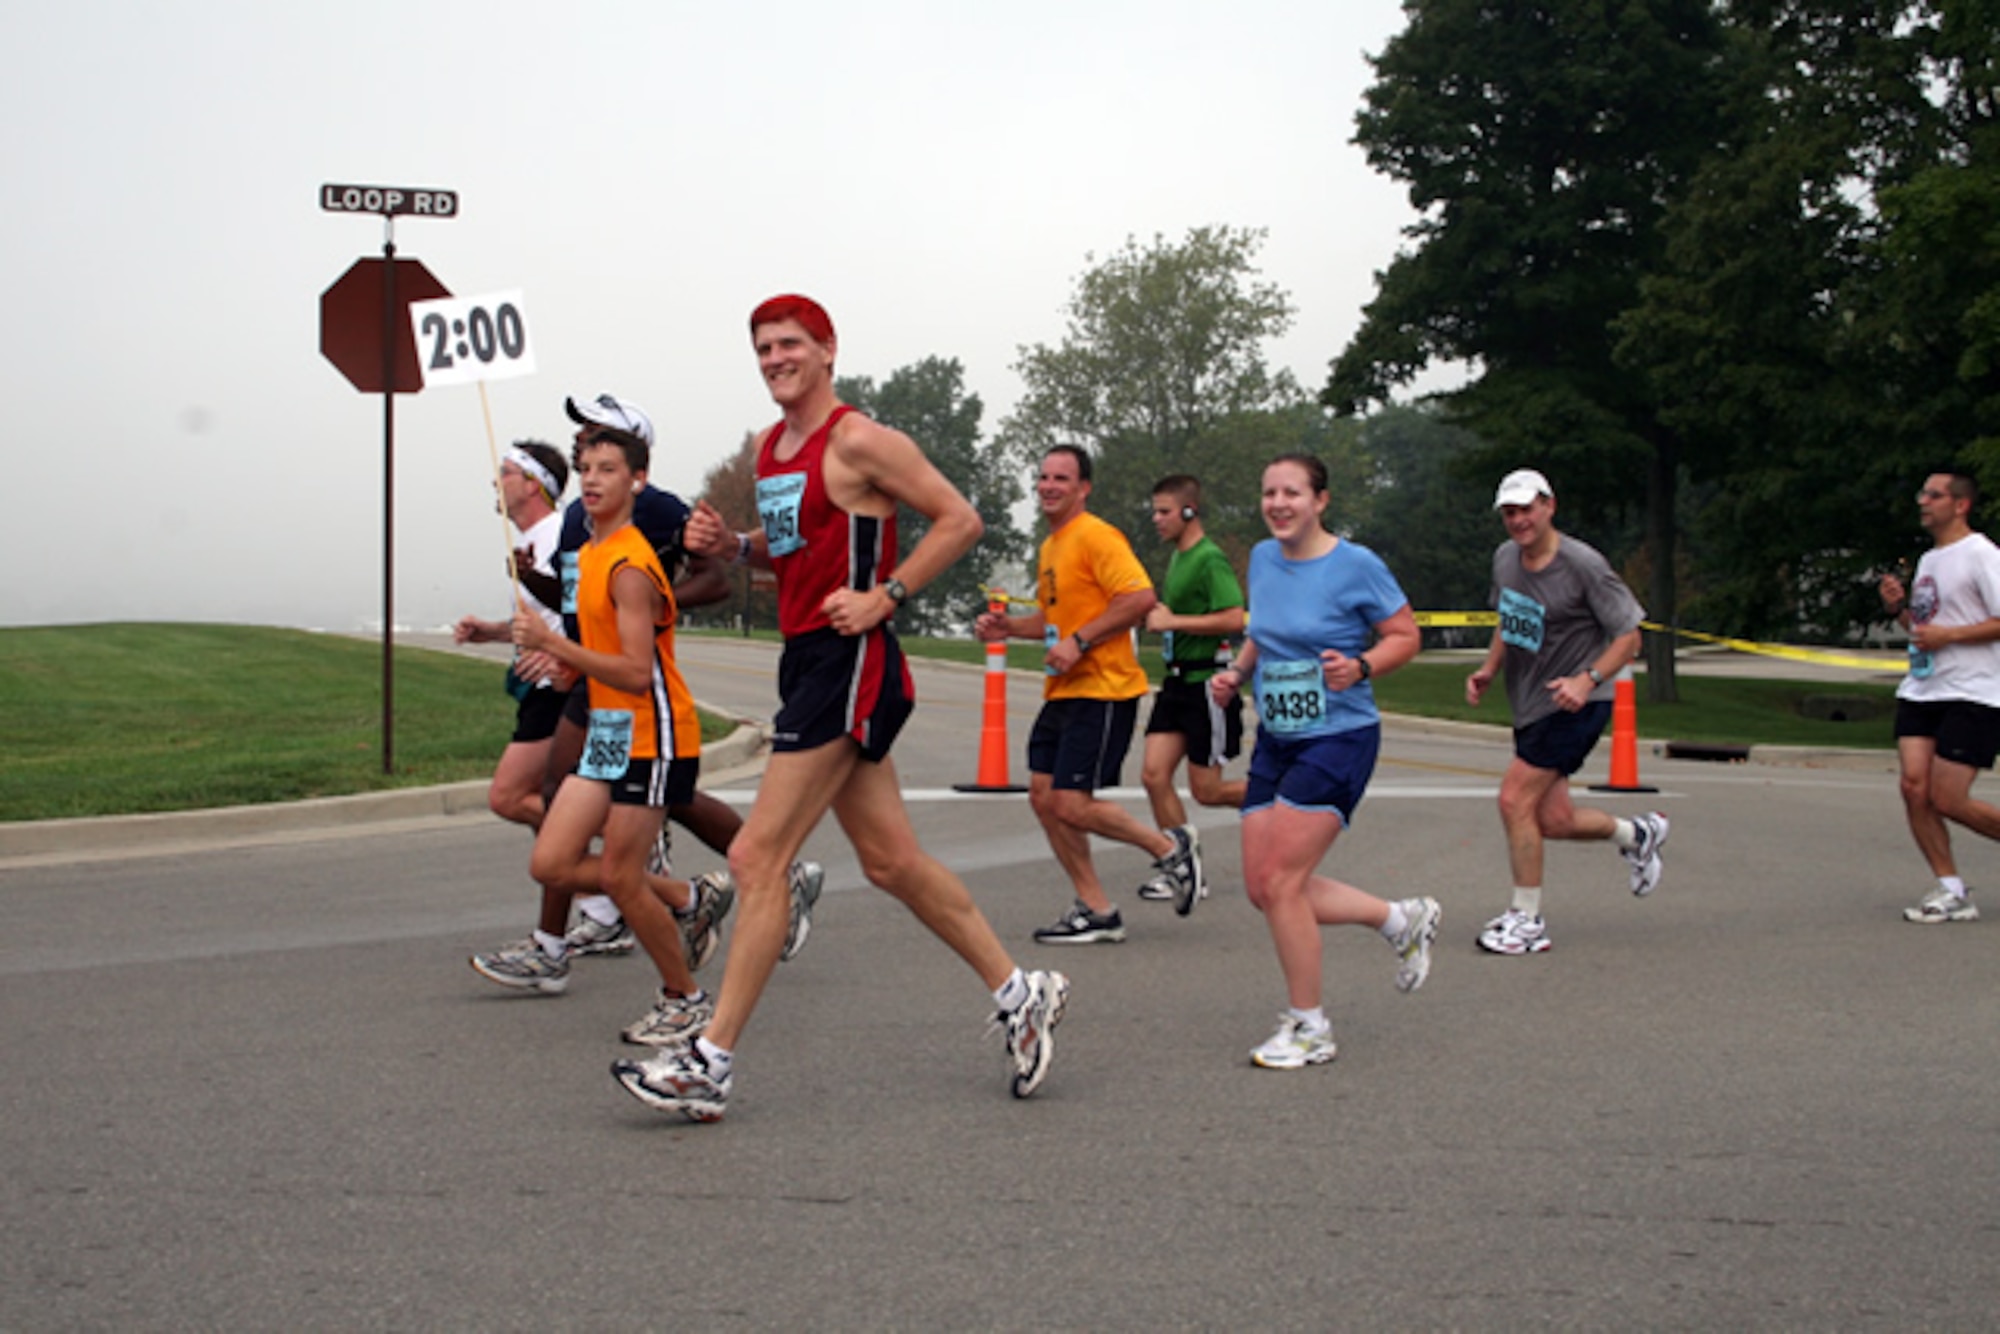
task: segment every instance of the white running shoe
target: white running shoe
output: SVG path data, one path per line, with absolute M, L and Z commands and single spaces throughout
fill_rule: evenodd
M 722 1120 L 733 1079 L 727 1071 L 717 1078 L 695 1044 L 667 1048 L 654 1057 L 643 1061 L 626 1058 L 615 1061 L 610 1068 L 615 1079 L 632 1095 L 657 1110 L 679 1114 L 689 1121 L 706 1123 Z
M 1413 992 L 1424 984 L 1430 970 L 1431 948 L 1441 921 L 1441 907 L 1433 897 L 1420 897 L 1401 901 L 1399 905 L 1407 918 L 1406 930 L 1392 942 L 1399 959 L 1395 982 L 1398 990 L 1407 993 Z
M 1647 896 L 1658 886 L 1662 872 L 1661 849 L 1669 836 L 1670 822 L 1661 812 L 1652 812 L 1633 819 L 1637 840 L 1634 847 L 1620 852 L 1630 866 L 1630 886 L 1635 896 Z
M 669 995 L 663 990 L 657 994 L 653 1005 L 646 1014 L 621 1031 L 624 1042 L 636 1045 L 664 1047 L 689 1044 L 702 1032 L 713 1017 L 714 1007 L 712 998 L 706 995 L 698 999 Z
M 602 923 L 582 912 L 577 923 L 565 936 L 569 952 L 580 956 L 595 955 L 625 955 L 634 951 L 637 939 L 623 918 L 609 924 Z
M 687 961 L 691 972 L 700 970 L 714 955 L 720 943 L 720 926 L 731 910 L 735 896 L 734 884 L 726 870 L 702 874 L 690 882 L 694 898 L 687 915 L 675 915 L 683 936 Z
M 1279 1029 L 1272 1037 L 1252 1051 L 1251 1060 L 1257 1066 L 1269 1069 L 1295 1069 L 1333 1061 L 1338 1053 L 1331 1027 L 1316 1031 L 1310 1030 L 1295 1015 L 1281 1015 Z
M 569 971 L 569 958 L 551 958 L 534 938 L 529 938 L 509 943 L 495 950 L 478 953 L 469 958 L 470 966 L 485 978 L 506 987 L 550 995 L 561 994 L 566 988 Z
M 1543 919 L 1511 908 L 1488 922 L 1478 941 L 1481 947 L 1491 952 L 1506 955 L 1519 955 L 1543 952 L 1552 946 Z
M 670 822 L 664 818 L 649 854 L 645 867 L 647 873 L 663 877 L 671 877 L 671 847 L 672 839 Z
M 1053 1057 L 1054 1030 L 1063 1018 L 1071 985 L 1061 972 L 1036 970 L 1024 974 L 1030 995 L 1017 1010 L 996 1012 L 992 1024 L 1003 1031 L 1012 1069 L 1011 1092 L 1017 1099 L 1031 1097 L 1044 1079 Z
M 813 910 L 823 886 L 824 870 L 820 864 L 812 861 L 793 862 L 788 877 L 790 904 L 787 936 L 780 957 L 780 962 L 792 960 L 804 947 L 811 931 Z
M 1980 913 L 1968 895 L 1958 896 L 1938 885 L 1916 905 L 1903 909 L 1905 921 L 1922 924 L 1942 924 L 1977 921 Z
M 1172 901 L 1175 896 L 1176 880 L 1170 875 L 1163 872 L 1156 875 L 1138 888 L 1136 892 L 1138 898 L 1145 901 L 1166 902 Z

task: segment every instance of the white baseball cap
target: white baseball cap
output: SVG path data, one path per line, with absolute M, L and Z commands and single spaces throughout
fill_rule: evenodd
M 582 402 L 573 397 L 566 399 L 567 416 L 579 424 L 595 425 L 628 432 L 642 440 L 651 448 L 656 444 L 653 426 L 647 414 L 636 405 L 607 393 Z
M 1538 496 L 1547 496 L 1553 499 L 1553 489 L 1543 474 L 1533 469 L 1518 469 L 1506 475 L 1498 485 L 1494 502 L 1495 510 L 1510 505 L 1530 505 Z

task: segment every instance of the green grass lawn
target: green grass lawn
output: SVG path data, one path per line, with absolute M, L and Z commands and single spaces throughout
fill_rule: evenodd
M 513 705 L 502 689 L 502 667 L 489 660 L 412 648 L 396 651 L 394 775 L 381 773 L 380 643 L 271 628 L 192 624 L 111 624 L 0 630 L 0 819 L 15 821 L 287 801 L 486 777 L 512 733 Z M 1893 743 L 1888 715 L 1855 722 L 1819 721 L 1800 715 L 1806 696 L 1834 694 L 1887 701 L 1894 691 L 1886 685 L 1831 685 L 1682 675 L 1680 704 L 1640 703 L 1640 733 L 1650 739 L 1888 749 Z M 1420 660 L 1377 684 L 1385 710 L 1505 725 L 1505 703 L 1495 695 L 1478 711 L 1462 700 L 1466 662 Z M 910 654 L 983 663 L 985 646 L 966 640 L 912 639 L 905 642 Z M 1010 667 L 1039 671 L 1041 647 L 1023 641 L 1009 645 Z M 703 715 L 704 740 L 725 736 L 732 723 Z
M 493 661 L 419 649 L 397 649 L 394 662 L 394 775 L 381 773 L 381 645 L 358 639 L 270 628 L 190 624 L 107 624 L 0 630 L 0 820 L 25 820 L 277 802 L 487 777 L 511 736 L 515 706 L 503 689 L 504 666 Z M 733 723 L 703 716 L 704 740 L 726 735 Z

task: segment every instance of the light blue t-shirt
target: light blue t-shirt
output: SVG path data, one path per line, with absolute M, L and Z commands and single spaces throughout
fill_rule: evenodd
M 1249 638 L 1257 648 L 1252 694 L 1259 711 L 1259 730 L 1288 738 L 1331 735 L 1373 725 L 1380 719 L 1371 683 L 1364 681 L 1342 692 L 1326 689 L 1319 654 L 1329 648 L 1354 657 L 1369 645 L 1375 626 L 1406 606 L 1408 600 L 1386 564 L 1371 550 L 1343 538 L 1323 557 L 1298 562 L 1285 558 L 1277 541 L 1269 538 L 1252 549 L 1249 565 Z

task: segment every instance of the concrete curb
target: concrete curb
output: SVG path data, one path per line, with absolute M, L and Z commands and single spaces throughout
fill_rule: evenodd
M 119 857 L 221 843 L 278 841 L 303 834 L 398 822 L 487 814 L 487 779 L 273 804 L 121 816 L 0 823 L 0 870 L 11 863 Z M 730 736 L 702 747 L 703 785 L 739 779 L 757 771 L 768 748 L 768 735 L 762 725 L 744 720 Z

